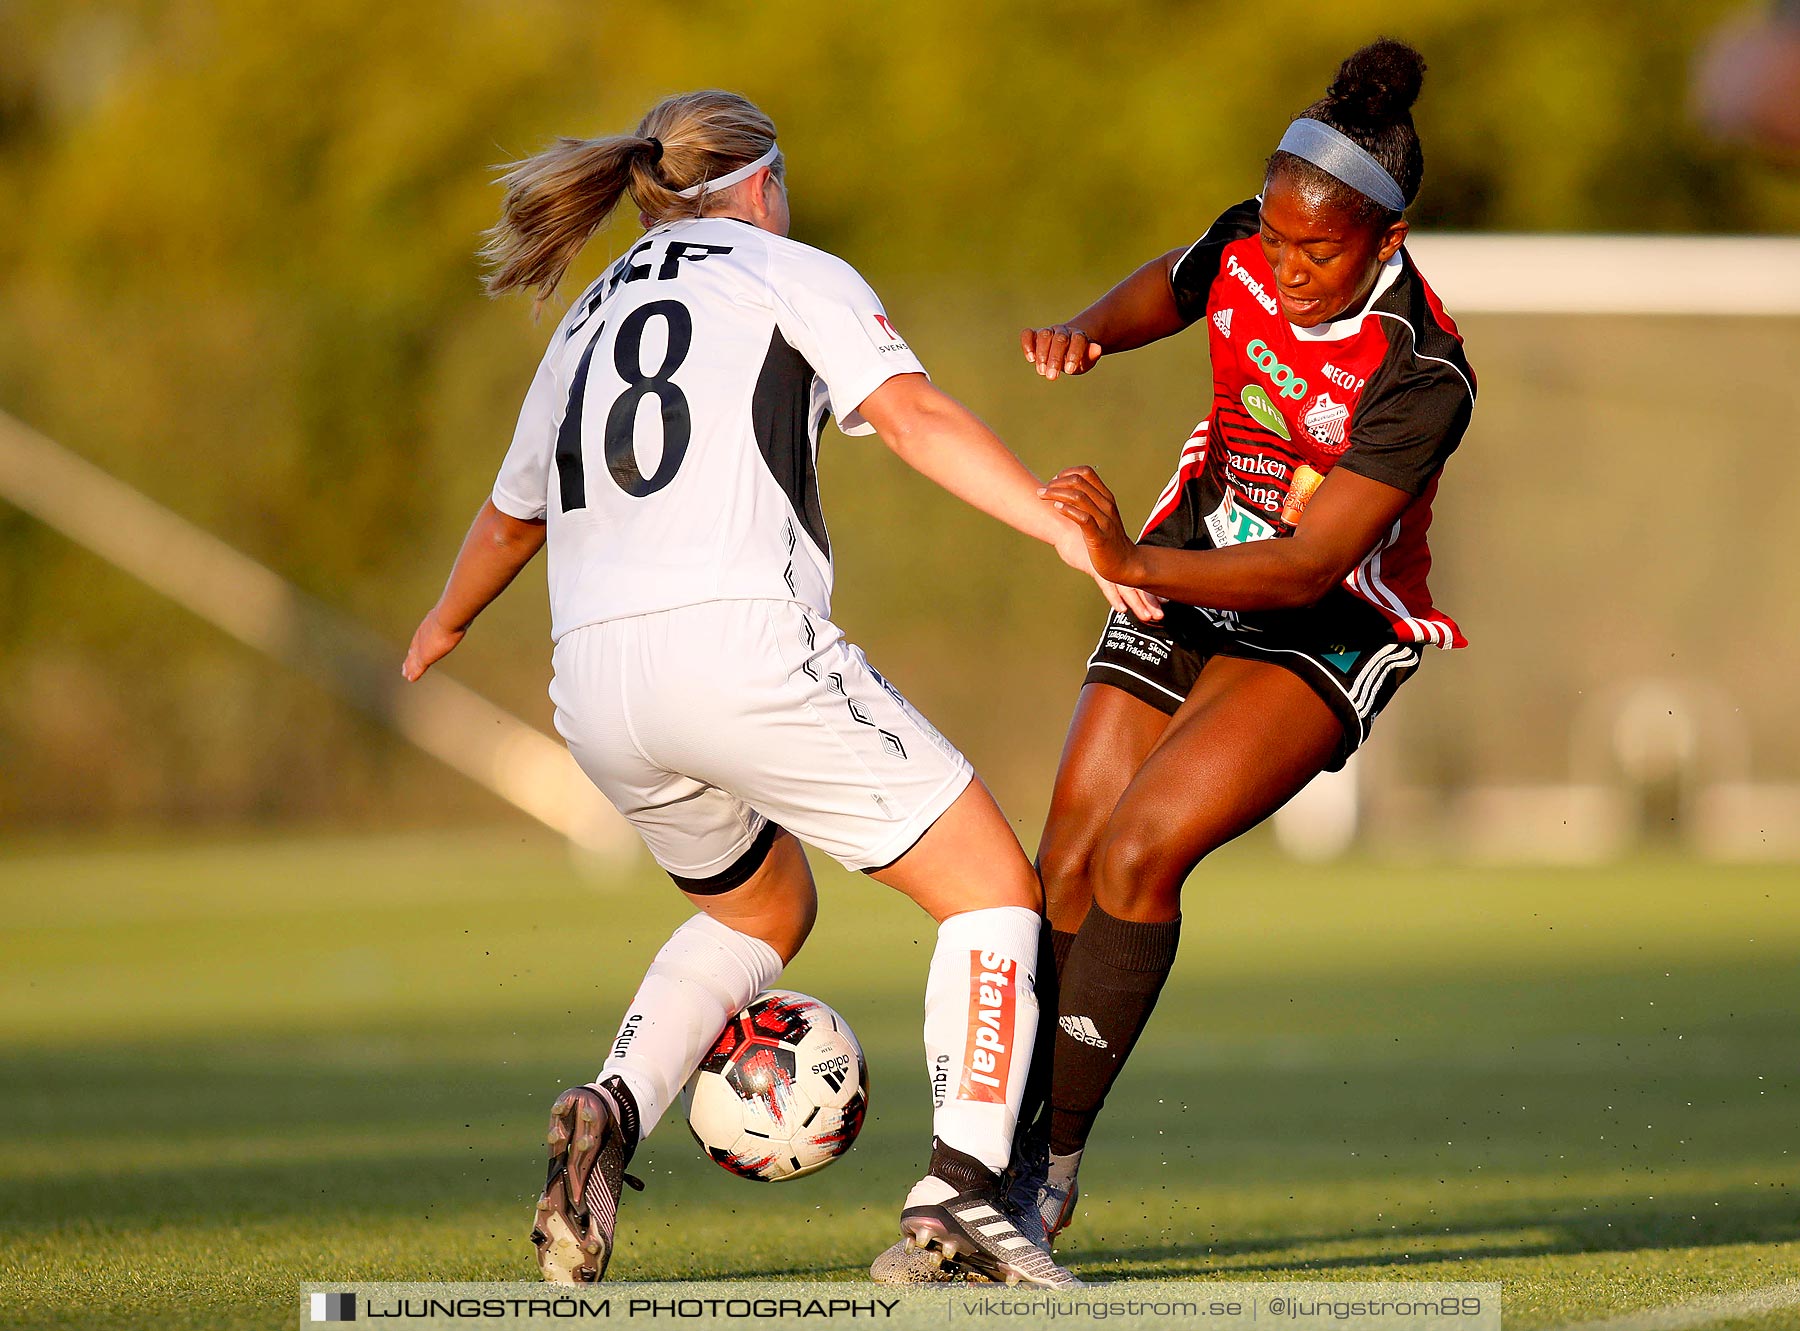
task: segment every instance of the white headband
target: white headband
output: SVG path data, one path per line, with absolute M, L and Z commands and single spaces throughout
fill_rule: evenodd
M 1367 197 L 1396 213 L 1404 212 L 1407 202 L 1403 191 L 1390 173 L 1367 151 L 1344 134 L 1321 121 L 1303 117 L 1291 122 L 1277 149 L 1308 161 Z
M 713 180 L 705 180 L 691 187 L 674 191 L 677 197 L 691 199 L 732 186 L 748 178 L 760 169 L 773 163 L 779 154 L 778 144 L 772 144 L 764 154 L 747 164 Z

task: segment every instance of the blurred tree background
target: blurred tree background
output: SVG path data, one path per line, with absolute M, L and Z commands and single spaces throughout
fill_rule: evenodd
M 1296 12 L 1221 3 L 1045 4 L 584 4 L 548 0 L 93 2 L 0 4 L 0 405 L 403 644 L 490 481 L 547 330 L 520 300 L 484 301 L 472 254 L 498 203 L 491 168 L 558 135 L 623 131 L 664 92 L 728 86 L 759 101 L 782 127 L 799 238 L 843 254 L 868 275 L 941 383 L 981 411 L 1037 466 L 1097 461 L 1141 514 L 1206 400 L 1204 344 L 1170 343 L 1072 384 L 1039 385 L 1017 361 L 1017 328 L 1066 316 L 1132 265 L 1194 237 L 1220 208 L 1251 193 L 1286 118 L 1321 93 L 1343 55 L 1386 31 L 1419 45 L 1432 67 L 1417 115 L 1428 158 L 1418 226 L 1532 231 L 1793 232 L 1800 218 L 1796 179 L 1707 145 L 1688 124 L 1682 92 L 1695 45 L 1736 6 L 1715 0 L 1350 2 Z M 310 820 L 386 826 L 501 815 L 492 800 L 0 502 L 0 828 Z M 839 549 L 839 619 L 991 775 L 1014 811 L 1035 818 L 1099 609 L 1047 556 L 931 491 L 878 449 L 827 435 L 826 508 Z M 1530 615 L 1547 635 L 1568 633 L 1449 524 L 1499 541 L 1542 500 L 1515 451 L 1562 371 L 1612 357 L 1640 369 L 1688 361 L 1690 344 L 1593 320 L 1558 352 L 1515 319 L 1470 328 L 1472 356 L 1499 403 L 1478 424 L 1447 486 L 1439 595 L 1477 641 L 1408 722 L 1419 735 L 1481 694 L 1527 706 L 1455 751 L 1424 745 L 1434 780 L 1485 770 L 1560 777 L 1560 747 L 1519 748 L 1520 729 L 1555 728 L 1592 668 L 1524 680 L 1503 644 Z M 494 608 L 450 668 L 505 705 L 547 726 L 548 623 L 539 572 Z M 1794 329 L 1761 327 L 1756 355 L 1777 384 L 1728 435 L 1737 442 L 1793 428 Z M 1619 449 L 1645 446 L 1641 419 L 1608 420 L 1604 405 L 1558 409 Z M 629 218 L 593 245 L 565 296 L 630 239 Z M 1746 663 L 1745 690 L 1783 692 L 1766 656 Z M 1798 497 L 1785 471 L 1760 490 L 1773 514 Z M 1602 450 L 1578 462 L 1607 484 L 1620 455 Z M 1771 734 L 1800 730 L 1791 700 L 1767 717 Z M 1664 610 L 1675 624 L 1704 603 L 1704 585 Z M 1532 567 L 1553 585 L 1570 567 L 1552 552 Z M 1619 410 L 1669 414 L 1634 389 Z M 1713 348 L 1727 377 L 1746 352 Z

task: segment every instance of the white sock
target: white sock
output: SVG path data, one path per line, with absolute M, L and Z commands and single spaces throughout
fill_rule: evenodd
M 941 923 L 926 988 L 924 1035 L 934 1103 L 934 1133 L 943 1143 L 974 1157 L 997 1173 L 1007 1167 L 1040 1017 L 1034 986 L 1040 916 L 1025 907 L 998 907 L 953 914 Z
M 639 1141 L 648 1136 L 730 1019 L 779 976 L 784 965 L 772 945 L 730 928 L 699 913 L 679 927 L 655 957 L 629 1007 L 597 1082 L 617 1074 L 635 1098 L 639 1112 Z

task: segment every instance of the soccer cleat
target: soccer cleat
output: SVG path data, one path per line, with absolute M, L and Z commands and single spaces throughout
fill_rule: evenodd
M 1080 1150 L 1064 1156 L 1051 1153 L 1046 1138 L 1022 1129 L 1015 1138 L 1013 1159 L 1006 1174 L 1008 1213 L 1025 1236 L 1046 1252 L 1052 1251 L 1054 1239 L 1071 1222 L 1078 1193 L 1076 1175 L 1082 1154 Z
M 642 1191 L 643 1184 L 623 1171 L 635 1145 L 621 1124 L 621 1104 L 610 1089 L 581 1086 L 564 1091 L 554 1103 L 547 1141 L 549 1157 L 546 1185 L 537 1205 L 532 1236 L 544 1280 L 565 1284 L 591 1284 L 603 1278 L 612 1254 L 618 1201 L 623 1183 Z
M 1022 1232 L 1006 1213 L 1006 1194 L 998 1177 L 974 1158 L 934 1140 L 931 1173 L 911 1190 L 902 1213 L 901 1228 L 905 1249 L 922 1252 L 926 1261 L 949 1262 L 999 1284 L 1025 1283 L 1053 1289 L 1077 1288 L 1083 1283 Z
M 957 1283 L 989 1283 L 988 1278 L 953 1261 L 945 1260 L 942 1253 L 916 1248 L 902 1239 L 880 1254 L 871 1265 L 870 1278 L 875 1283 L 891 1285 L 946 1284 Z

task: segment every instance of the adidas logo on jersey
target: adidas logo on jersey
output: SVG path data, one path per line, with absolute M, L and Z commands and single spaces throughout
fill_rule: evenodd
M 1233 309 L 1224 309 L 1213 313 L 1212 321 L 1222 335 L 1229 339 L 1231 334 L 1231 329 Z
M 1109 1047 L 1107 1042 L 1099 1033 L 1090 1018 L 1086 1016 L 1066 1015 L 1059 1019 L 1059 1027 L 1073 1039 L 1096 1048 L 1105 1049 Z

